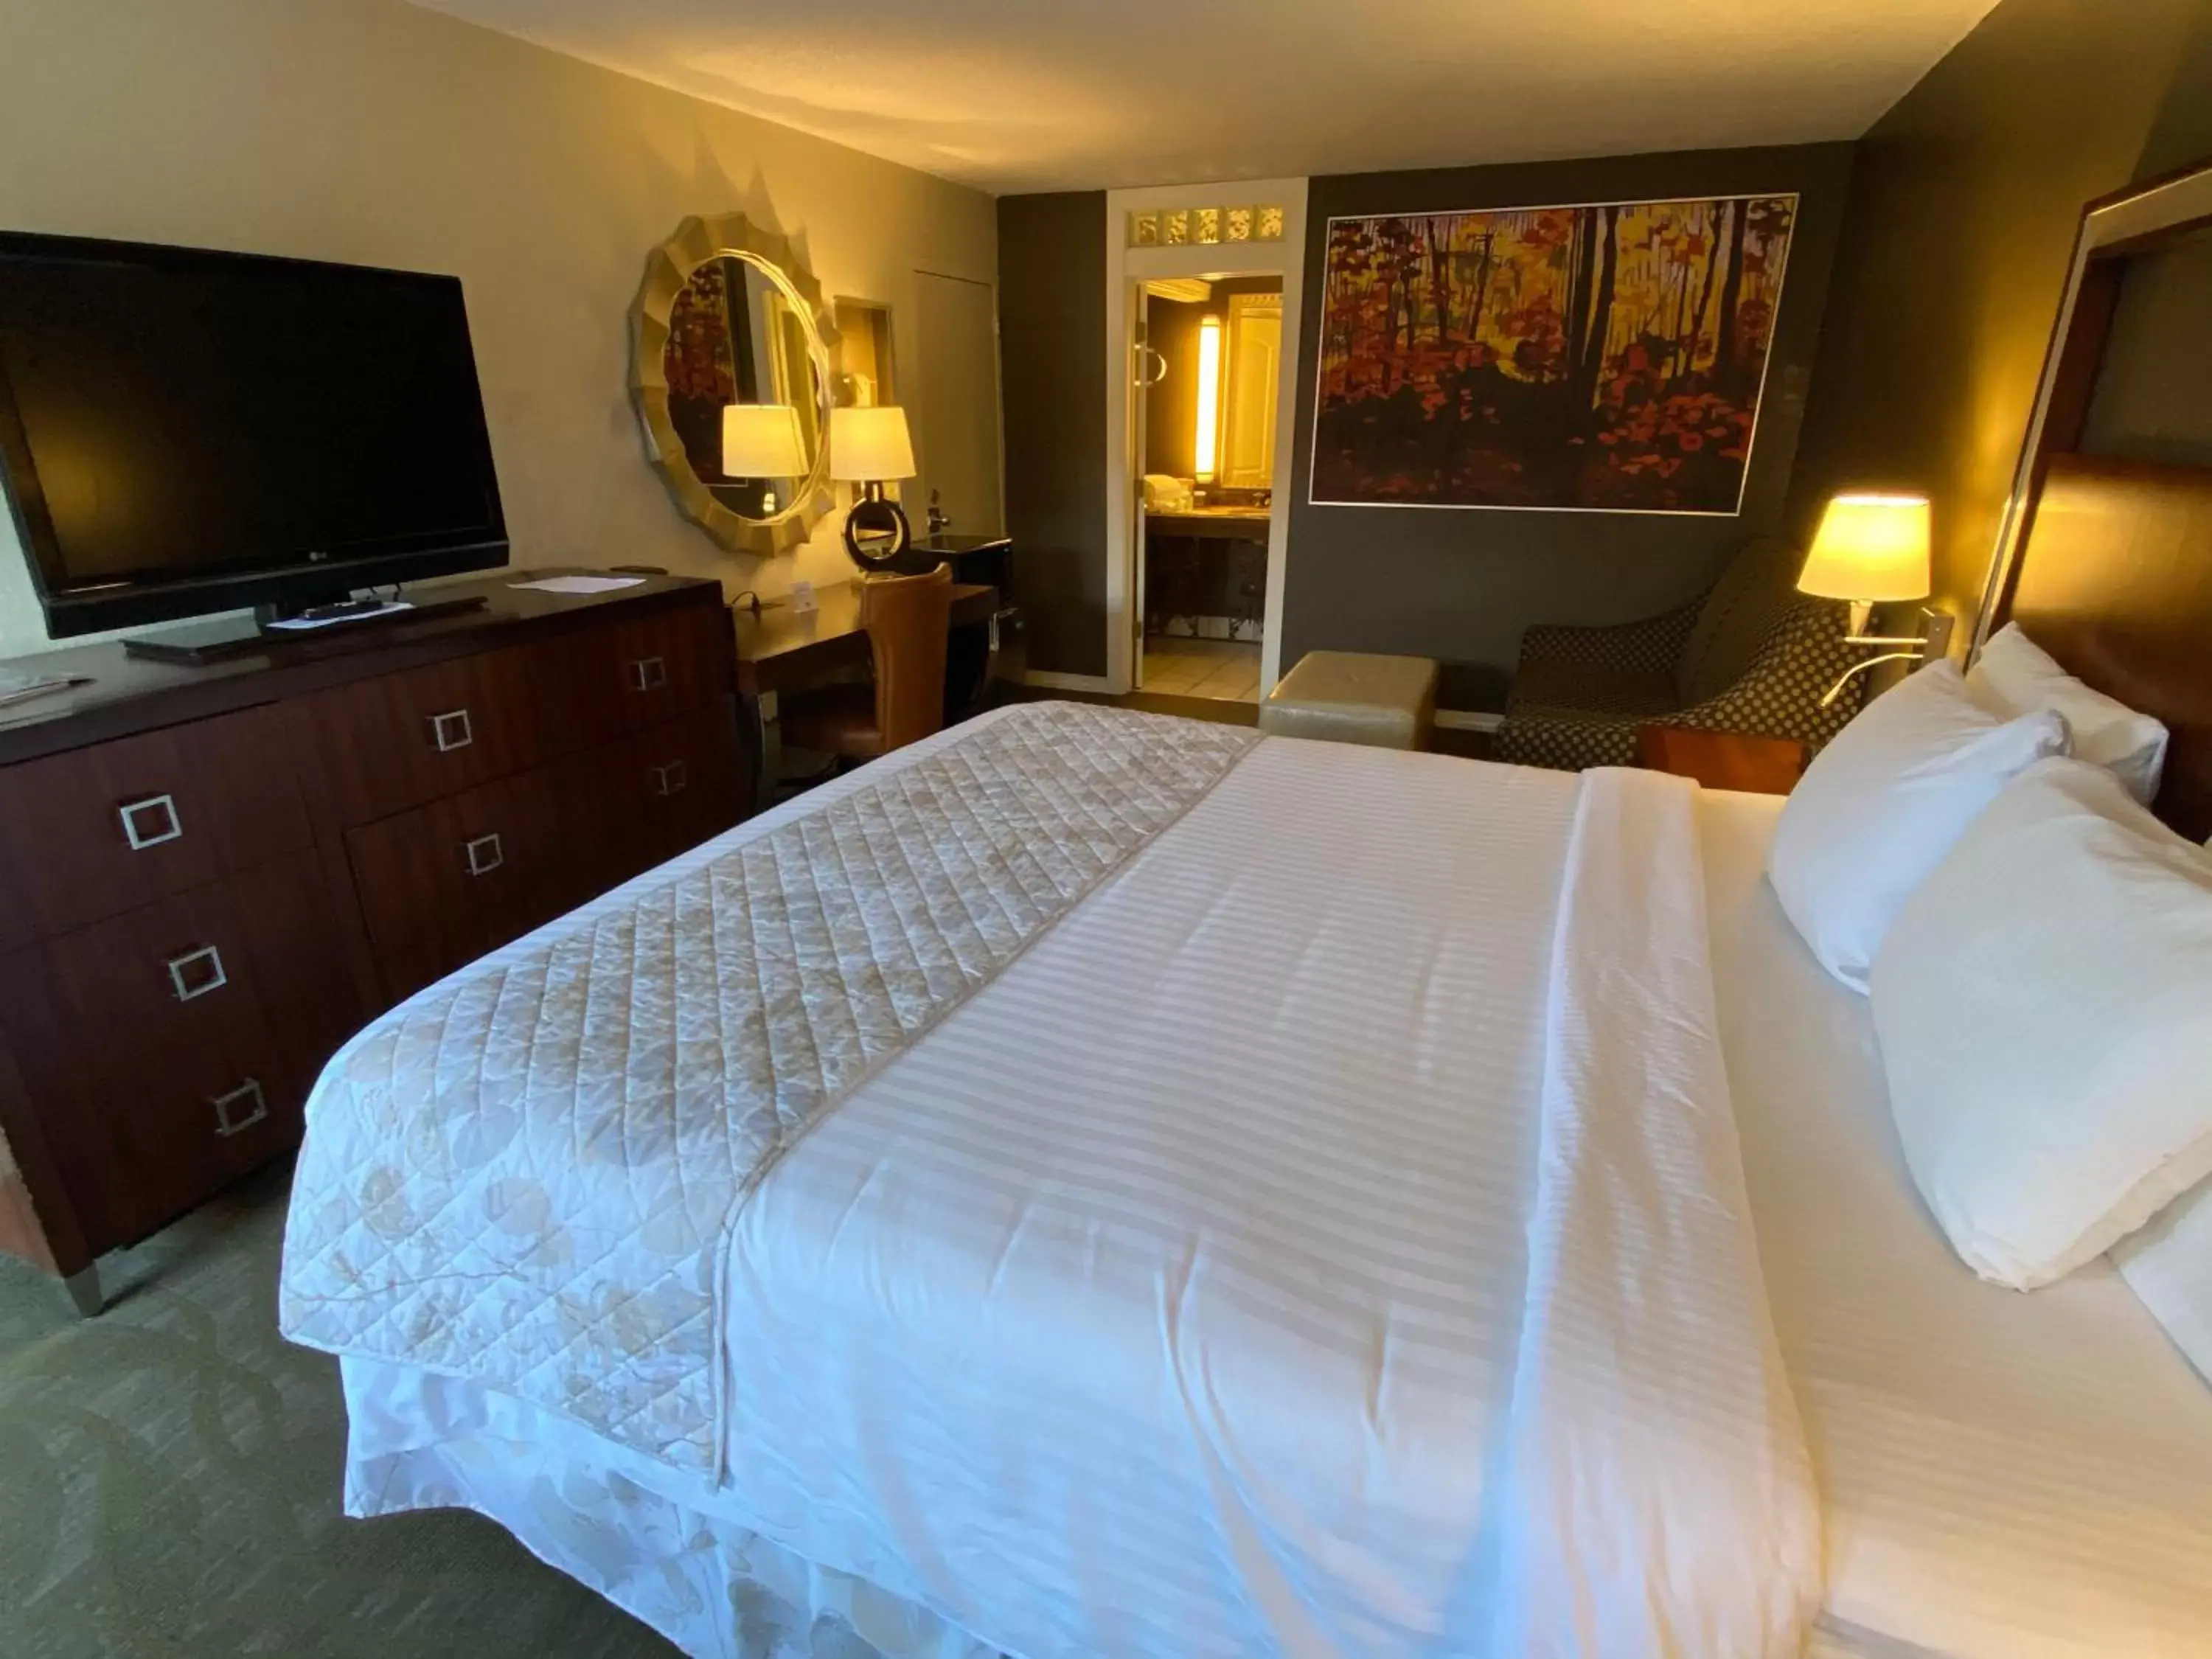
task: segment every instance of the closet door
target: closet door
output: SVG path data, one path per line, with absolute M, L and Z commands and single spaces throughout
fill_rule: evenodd
M 912 422 L 921 476 L 902 492 L 903 503 L 918 532 L 924 531 L 931 491 L 935 490 L 957 534 L 996 535 L 1003 528 L 995 299 L 991 284 L 921 271 L 915 272 L 917 372 L 912 380 L 915 417 Z

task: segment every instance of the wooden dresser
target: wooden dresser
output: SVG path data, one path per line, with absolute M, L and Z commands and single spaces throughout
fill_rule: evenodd
M 484 594 L 483 610 L 305 640 L 283 652 L 189 668 L 130 659 L 118 645 L 65 650 L 4 667 L 92 675 L 94 683 L 0 713 L 0 1244 L 60 1273 L 87 1312 L 100 1306 L 96 1258 L 146 1236 L 299 1140 L 304 1098 L 329 1054 L 368 1018 L 453 969 L 738 821 L 749 792 L 736 720 L 732 631 L 716 583 L 664 576 L 604 596 L 566 597 L 513 588 L 513 571 L 434 595 Z

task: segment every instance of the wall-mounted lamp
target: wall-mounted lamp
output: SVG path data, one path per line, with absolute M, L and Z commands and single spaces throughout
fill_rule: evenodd
M 1855 665 L 1828 691 L 1820 706 L 1830 707 L 1853 678 L 1883 662 L 1925 659 L 1947 646 L 1952 618 L 1940 611 L 1924 610 L 1925 630 L 1917 635 L 1874 635 L 1867 633 L 1875 604 L 1925 599 L 1931 587 L 1929 503 L 1923 495 L 1844 494 L 1831 500 L 1796 584 L 1800 591 L 1811 595 L 1849 601 L 1849 644 L 1893 648 Z
M 1199 483 L 1212 483 L 1217 474 L 1222 344 L 1222 325 L 1220 317 L 1209 313 L 1201 319 L 1198 340 L 1194 472 Z

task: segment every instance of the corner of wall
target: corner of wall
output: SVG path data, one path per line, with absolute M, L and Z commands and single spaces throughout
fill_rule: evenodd
M 2212 25 L 2203 0 L 2146 0 L 2127 8 L 2081 5 L 2077 0 L 2004 0 L 1862 139 L 1787 520 L 1807 530 L 1832 492 L 1874 484 L 1904 485 L 1929 493 L 1936 507 L 1935 601 L 1955 615 L 1960 640 L 1971 638 L 2011 489 L 2081 214 L 2088 201 L 2125 185 L 2152 156 L 2212 149 Z

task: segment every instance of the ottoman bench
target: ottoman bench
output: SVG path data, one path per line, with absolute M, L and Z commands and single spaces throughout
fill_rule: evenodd
M 1426 750 L 1432 729 L 1438 669 L 1436 661 L 1424 658 L 1322 650 L 1309 653 L 1277 684 L 1258 709 L 1260 730 L 1271 735 L 1316 738 L 1405 750 Z

